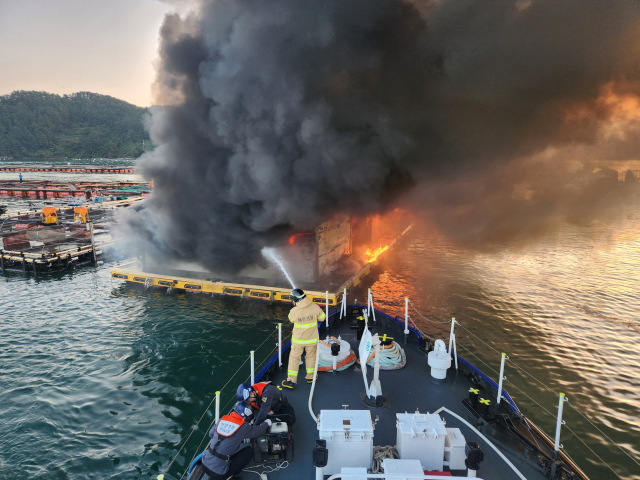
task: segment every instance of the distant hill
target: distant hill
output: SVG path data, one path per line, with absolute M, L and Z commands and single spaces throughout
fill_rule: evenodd
M 0 96 L 0 157 L 7 156 L 17 158 L 114 158 L 137 157 L 143 152 L 143 138 L 148 145 L 149 139 L 142 123 L 142 117 L 149 109 L 136 106 L 110 96 L 87 92 L 80 92 L 65 96 L 35 91 L 16 91 L 8 95 Z

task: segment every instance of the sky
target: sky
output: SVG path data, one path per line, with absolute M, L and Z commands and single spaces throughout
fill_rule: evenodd
M 35 90 L 61 94 L 88 91 L 112 96 L 140 106 L 152 105 L 151 87 L 155 77 L 154 63 L 158 57 L 159 31 L 164 15 L 173 9 L 172 5 L 156 0 L 0 0 L 0 96 L 16 90 Z

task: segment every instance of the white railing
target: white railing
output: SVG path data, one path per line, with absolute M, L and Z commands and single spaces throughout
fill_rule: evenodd
M 400 474 L 395 474 L 391 473 L 385 474 L 370 474 L 335 474 L 329 477 L 327 480 L 331 480 L 340 479 L 347 480 L 351 479 L 355 480 L 372 479 L 403 480 L 441 480 L 445 478 L 453 480 L 457 480 L 468 479 L 468 476 L 463 477 L 455 476 L 444 477 L 440 475 Z M 483 480 L 479 477 L 474 477 L 479 480 Z

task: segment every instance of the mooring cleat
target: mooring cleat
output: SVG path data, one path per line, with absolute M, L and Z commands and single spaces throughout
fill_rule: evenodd
M 286 388 L 292 389 L 296 387 L 295 386 L 296 384 L 287 380 L 285 380 L 282 382 L 282 386 Z

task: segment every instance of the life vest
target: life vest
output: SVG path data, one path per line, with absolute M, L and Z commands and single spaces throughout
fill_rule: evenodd
M 262 394 L 267 385 L 273 383 L 269 381 L 267 382 L 262 382 L 252 385 L 252 387 L 256 392 L 256 400 L 259 398 L 260 400 L 260 404 L 264 403 L 265 400 L 262 400 Z M 250 403 L 253 408 L 260 410 L 260 405 L 255 400 Z M 273 410 L 269 410 L 269 415 L 274 414 Z
M 262 382 L 252 385 L 252 388 L 256 391 L 257 395 L 257 396 L 261 397 L 265 387 L 270 384 L 273 383 L 269 381 L 267 382 Z
M 212 455 L 226 462 L 230 461 L 232 455 L 222 455 L 217 452 L 216 449 L 220 444 L 224 437 L 228 437 L 234 434 L 244 423 L 244 419 L 238 414 L 232 411 L 229 415 L 224 415 L 220 420 L 216 428 L 216 431 L 218 435 L 218 440 L 214 446 L 209 445 L 207 449 Z
M 271 382 L 261 382 L 251 386 L 256 392 L 256 400 L 259 398 L 261 404 L 267 400 L 262 398 L 262 393 L 267 386 L 271 384 Z M 260 406 L 256 401 L 255 401 L 251 402 L 251 406 L 257 410 L 260 410 Z M 269 415 L 273 415 L 275 412 L 269 408 Z M 278 401 L 282 401 L 282 393 L 281 395 Z M 279 390 L 283 390 L 279 387 L 275 387 Z
M 223 416 L 220 420 L 217 426 L 216 431 L 218 435 L 224 437 L 228 437 L 234 434 L 244 423 L 244 419 L 240 415 L 235 412 L 231 412 L 231 414 Z

